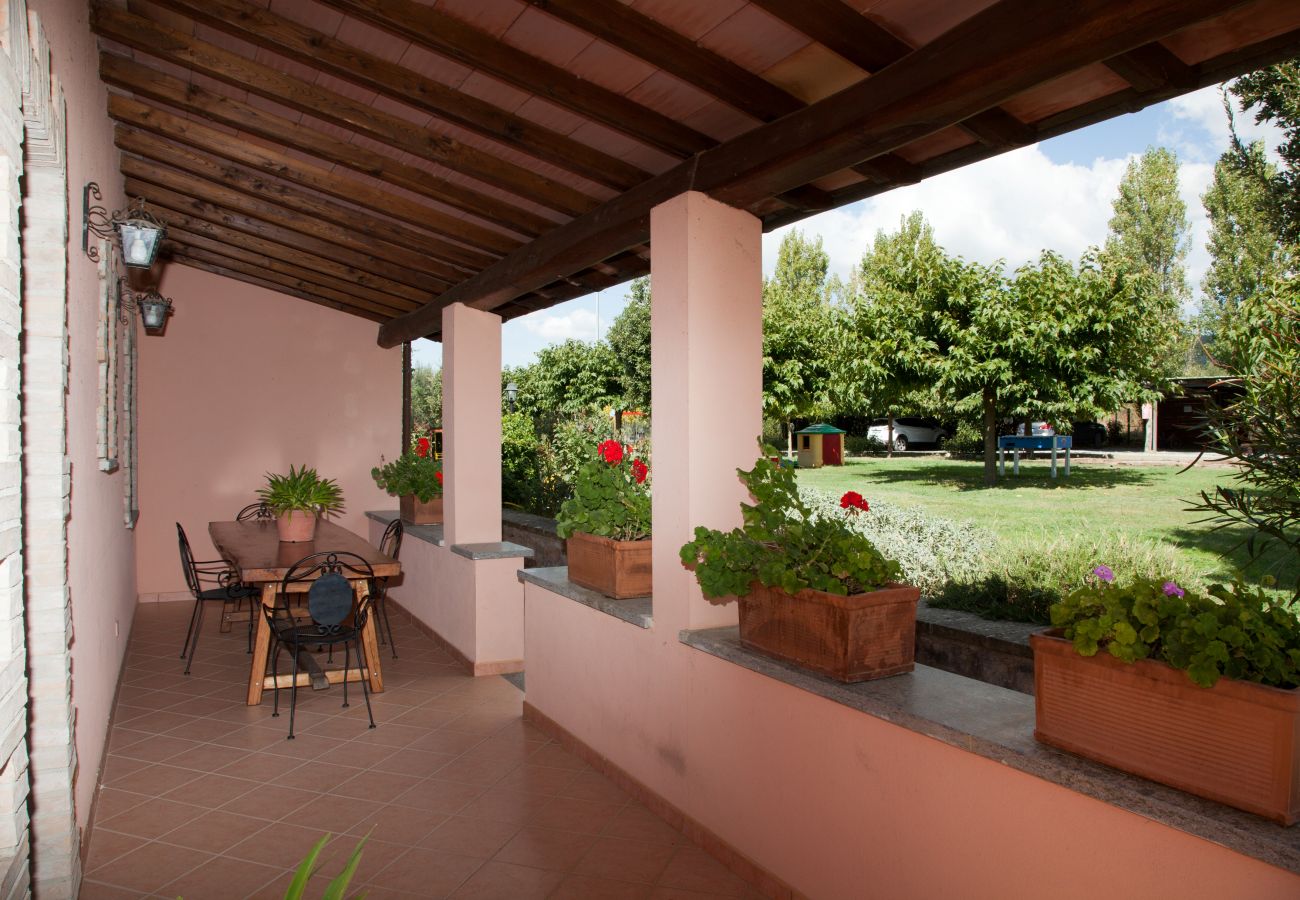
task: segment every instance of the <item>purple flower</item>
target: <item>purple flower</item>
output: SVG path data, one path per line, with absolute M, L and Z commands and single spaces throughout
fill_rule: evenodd
M 1109 583 L 1114 581 L 1114 573 L 1111 568 L 1105 565 L 1099 565 L 1091 571 L 1099 580 Z
M 1166 581 L 1163 586 L 1163 593 L 1167 596 L 1176 596 L 1181 598 L 1185 595 L 1185 591 L 1173 581 Z

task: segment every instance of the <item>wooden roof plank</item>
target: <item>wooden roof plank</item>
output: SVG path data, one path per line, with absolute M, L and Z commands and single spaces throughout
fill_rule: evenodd
M 175 11 L 248 42 L 373 91 L 606 187 L 621 191 L 651 176 L 649 172 L 582 142 L 532 122 L 394 63 L 242 0 L 152 0 L 157 5 Z
M 101 54 L 100 75 L 106 83 L 298 151 L 403 188 L 527 236 L 534 236 L 554 226 L 554 221 L 439 177 L 362 146 L 337 140 L 314 129 L 194 84 L 188 84 L 150 67 L 113 54 Z
M 109 94 L 109 115 L 117 121 L 238 163 L 336 198 L 360 204 L 373 211 L 383 212 L 408 223 L 428 228 L 475 247 L 497 253 L 508 252 L 521 245 L 519 240 L 471 221 L 457 218 L 396 193 L 369 185 L 301 160 L 284 152 L 254 143 L 133 98 L 116 94 Z

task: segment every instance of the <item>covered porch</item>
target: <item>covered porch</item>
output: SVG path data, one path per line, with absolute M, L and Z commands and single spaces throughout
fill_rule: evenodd
M 1046 749 L 1032 740 L 1032 698 L 928 669 L 868 686 L 840 688 L 748 653 L 735 640 L 736 608 L 709 604 L 676 555 L 697 525 L 732 528 L 761 425 L 763 231 L 1210 84 L 1300 53 L 1300 9 L 1286 0 L 1112 0 L 1067 4 L 1014 0 L 927 5 L 830 0 L 687 3 L 158 0 L 9 0 L 1 17 L 5 255 L 3 534 L 11 641 L 4 660 L 3 896 L 280 896 L 292 869 L 322 832 L 336 832 L 321 875 L 336 874 L 356 836 L 372 834 L 353 884 L 378 897 L 1084 897 L 1113 877 L 1122 896 L 1291 897 L 1300 891 L 1300 840 L 1295 831 Z M 400 657 L 387 657 L 372 732 L 360 702 L 342 710 L 338 689 L 300 694 L 301 734 L 290 743 L 269 699 L 245 704 L 246 640 L 211 616 L 190 676 L 177 658 L 191 604 L 178 566 L 175 523 L 186 526 L 200 558 L 216 557 L 204 530 L 249 502 L 264 473 L 307 462 L 340 481 L 348 506 L 335 522 L 376 544 L 395 503 L 372 484 L 369 468 L 410 444 L 404 409 L 410 340 L 444 342 L 445 524 L 407 535 L 392 607 Z M 649 272 L 653 277 L 654 577 L 652 598 L 631 614 L 570 583 L 564 568 L 521 569 L 528 549 L 501 540 L 501 323 Z M 85 184 L 96 182 L 108 211 L 143 197 L 168 230 L 160 266 L 128 282 L 116 245 L 81 234 Z M 174 302 L 163 337 L 135 335 L 136 296 L 155 288 Z

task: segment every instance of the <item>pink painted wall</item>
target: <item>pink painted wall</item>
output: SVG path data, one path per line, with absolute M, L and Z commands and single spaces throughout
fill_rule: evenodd
M 253 501 L 267 471 L 283 472 L 303 462 L 340 482 L 347 509 L 335 522 L 361 535 L 368 532 L 365 510 L 395 509 L 398 502 L 375 487 L 369 472 L 382 454 L 391 460 L 401 449 L 401 350 L 378 348 L 374 323 L 333 310 L 174 263 L 165 269 L 161 288 L 176 304 L 164 337 L 144 337 L 141 342 L 140 519 L 137 529 L 137 579 L 142 596 L 185 590 L 177 550 L 175 522 L 183 524 L 199 559 L 217 556 L 207 534 L 208 521 L 232 519 L 239 509 Z
M 60 80 L 66 96 L 68 201 L 69 214 L 68 283 L 69 370 L 68 375 L 68 451 L 71 461 L 71 513 L 68 521 L 69 589 L 74 635 L 72 644 L 73 700 L 76 710 L 75 737 L 78 760 L 75 794 L 78 825 L 85 827 L 104 750 L 108 719 L 136 602 L 133 534 L 123 524 L 123 475 L 98 472 L 96 437 L 98 398 L 97 339 L 99 290 L 96 264 L 85 257 L 81 249 L 82 189 L 87 180 L 99 181 L 108 208 L 120 208 L 123 202 L 117 152 L 112 143 L 112 126 L 106 115 L 106 95 L 95 68 L 96 45 L 87 25 L 88 5 L 56 0 L 29 0 L 28 8 L 39 15 L 51 47 L 51 69 Z

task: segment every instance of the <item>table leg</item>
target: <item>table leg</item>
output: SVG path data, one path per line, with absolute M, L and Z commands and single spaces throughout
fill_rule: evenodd
M 1071 449 L 1068 445 L 1065 449 L 1064 474 L 1068 478 L 1070 474 L 1071 460 Z
M 251 706 L 259 705 L 262 699 L 264 680 L 269 652 L 270 632 L 265 617 L 260 610 L 256 610 L 256 625 L 247 696 L 247 704 Z M 274 582 L 263 584 L 261 600 L 263 606 L 274 607 L 278 584 Z
M 379 693 L 384 691 L 381 657 L 376 636 L 376 608 L 372 605 L 365 624 L 362 630 L 362 646 L 365 664 L 369 677 L 371 693 Z M 369 589 L 369 585 L 364 581 L 358 581 L 354 586 L 359 603 Z
M 1013 474 L 1017 476 L 1019 475 L 1020 465 L 1020 447 L 1013 448 Z
M 1057 457 L 1058 453 L 1057 444 L 1054 439 L 1051 446 L 1051 464 L 1050 477 L 1054 480 L 1057 476 Z
M 998 448 L 999 470 L 999 475 L 1003 477 L 1005 476 L 1005 448 L 1000 446 Z

